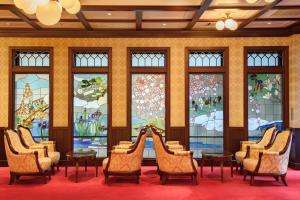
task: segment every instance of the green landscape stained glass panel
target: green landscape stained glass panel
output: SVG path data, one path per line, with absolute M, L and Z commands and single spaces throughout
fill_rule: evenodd
M 248 77 L 248 134 L 250 139 L 255 140 L 261 138 L 263 129 L 276 125 L 278 129 L 283 129 L 282 112 L 282 74 L 249 74 Z
M 107 142 L 108 120 L 108 116 L 107 79 L 107 74 L 74 74 L 74 87 L 73 94 L 74 92 L 73 103 L 73 125 L 74 145 L 74 149 L 80 151 L 91 149 L 97 151 L 97 156 L 101 157 L 105 157 L 107 154 Z
M 16 129 L 18 125 L 22 125 L 27 127 L 31 129 L 32 135 L 38 140 L 46 140 L 48 136 L 49 128 L 49 80 L 49 74 L 15 74 L 14 81 L 15 79 L 15 91 L 14 122 L 14 126 Z
M 189 74 L 189 114 L 190 144 L 190 148 L 194 153 L 194 157 L 201 157 L 201 154 L 203 151 L 208 152 L 223 152 L 223 142 L 224 122 L 223 99 L 224 99 L 223 92 L 223 75 L 217 74 Z

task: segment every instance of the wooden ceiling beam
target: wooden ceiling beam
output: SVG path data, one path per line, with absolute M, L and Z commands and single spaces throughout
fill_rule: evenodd
M 267 12 L 273 8 L 283 0 L 276 0 L 272 3 L 268 4 L 261 10 L 256 14 L 250 18 L 246 20 L 239 25 L 239 29 L 241 29 L 245 27 L 249 24 L 254 21 Z
M 213 0 L 205 0 L 200 7 L 195 13 L 193 17 L 191 22 L 187 25 L 185 29 L 187 30 L 191 30 L 203 14 L 209 7 Z
M 11 6 L 8 6 L 10 12 L 11 12 L 17 16 L 23 21 L 30 25 L 31 26 L 35 29 L 40 30 L 42 29 L 38 24 L 32 21 L 31 20 L 31 19 L 24 14 L 17 8 L 13 5 L 9 5 Z
M 85 28 L 86 30 L 90 31 L 94 30 L 93 29 L 90 25 L 88 21 L 87 21 L 85 17 L 81 11 L 80 11 L 75 15 L 77 16 L 79 20 Z
M 97 5 L 82 5 L 81 8 L 82 11 L 135 11 L 139 10 L 146 11 L 193 11 L 199 8 L 199 6 L 144 6 L 126 5 L 117 5 L 119 6 L 113 5 L 109 6 Z
M 142 28 L 143 13 L 141 10 L 137 10 L 139 11 L 136 11 L 136 30 L 141 30 Z

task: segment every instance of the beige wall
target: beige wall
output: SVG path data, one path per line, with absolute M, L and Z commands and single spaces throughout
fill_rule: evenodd
M 9 92 L 8 85 L 8 46 L 50 46 L 54 47 L 54 119 L 53 123 L 55 127 L 68 126 L 68 47 L 74 46 L 83 47 L 91 47 L 95 46 L 104 47 L 112 47 L 112 122 L 113 126 L 126 126 L 127 111 L 126 98 L 126 93 L 127 89 L 126 82 L 126 47 L 170 47 L 171 53 L 171 126 L 185 126 L 185 107 L 184 56 L 185 47 L 229 46 L 230 52 L 230 82 L 229 84 L 230 126 L 243 126 L 243 46 L 290 46 L 290 52 L 291 72 L 295 72 L 300 73 L 296 66 L 300 63 L 300 46 L 300 36 L 293 36 L 286 38 L 216 38 L 114 38 L 11 38 L 0 38 L 0 70 L 1 80 L 0 89 L 1 99 L 0 108 L 1 112 L 0 117 L 0 127 L 7 127 L 8 123 L 8 96 Z M 300 107 L 296 103 L 298 97 L 300 97 L 300 87 L 296 83 L 296 73 L 291 73 L 290 89 L 291 91 L 291 107 L 294 111 L 294 115 L 291 121 L 292 126 L 300 127 L 300 122 L 298 122 L 300 118 Z

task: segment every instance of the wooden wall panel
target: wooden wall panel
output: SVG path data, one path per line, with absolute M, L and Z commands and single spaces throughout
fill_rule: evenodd
M 245 140 L 246 136 L 245 128 L 243 127 L 229 127 L 228 136 L 229 137 L 224 140 L 228 142 L 228 151 L 234 154 L 236 152 L 240 149 L 240 141 L 241 141 Z
M 187 140 L 186 136 L 186 132 L 187 134 L 185 127 L 170 127 L 170 131 L 166 136 L 166 140 L 169 141 L 178 141 L 183 145 L 187 145 L 186 138 Z
M 293 132 L 293 136 L 291 148 L 290 159 L 289 166 L 294 169 L 300 170 L 300 138 L 300 129 L 298 128 L 294 128 L 296 129 L 292 129 Z
M 0 127 L 0 166 L 7 166 L 5 151 L 4 144 L 4 131 L 8 128 L 4 127 Z
M 108 137 L 108 149 L 109 149 L 113 148 L 111 147 L 118 144 L 120 140 L 121 141 L 131 141 L 131 133 L 129 129 L 129 127 L 112 127 L 110 133 Z
M 72 146 L 71 133 L 70 129 L 67 127 L 53 127 L 53 131 L 50 135 L 49 140 L 57 141 L 56 142 L 56 150 L 60 152 L 61 156 L 61 160 L 65 160 L 66 158 L 65 156 L 67 152 L 72 150 Z

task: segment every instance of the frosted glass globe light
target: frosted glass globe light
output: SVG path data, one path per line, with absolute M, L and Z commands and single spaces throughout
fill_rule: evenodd
M 216 24 L 216 29 L 219 30 L 219 31 L 224 29 L 225 27 L 225 25 L 223 21 L 218 21 Z
M 44 5 L 48 3 L 50 1 L 48 0 L 32 0 L 36 2 L 34 3 L 38 6 Z
M 20 9 L 27 9 L 32 4 L 34 0 L 14 0 L 14 3 L 16 6 L 17 7 Z
M 257 0 L 245 0 L 248 2 L 246 3 L 253 4 L 257 2 Z
M 233 31 L 237 30 L 238 26 L 238 23 L 237 22 L 233 20 L 233 21 L 232 25 L 229 29 Z
M 266 3 L 272 3 L 276 0 L 265 0 Z
M 36 13 L 37 7 L 37 5 L 33 2 L 29 7 L 23 10 L 26 14 L 32 15 Z
M 229 29 L 231 29 L 234 25 L 234 20 L 229 18 L 230 19 L 226 19 L 225 22 L 225 27 Z
M 60 4 L 58 2 L 54 1 L 49 1 L 47 4 L 39 6 L 37 8 L 36 16 L 37 18 L 42 24 L 50 26 L 55 24 L 58 23 L 61 17 L 62 12 L 62 8 Z
M 71 14 L 76 14 L 80 11 L 81 7 L 81 5 L 79 1 L 80 0 L 76 0 L 76 1 L 73 7 L 65 10 L 67 11 L 67 12 Z
M 63 8 L 67 9 L 71 8 L 75 5 L 76 1 L 79 1 L 77 0 L 59 0 L 59 2 Z

